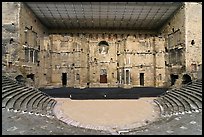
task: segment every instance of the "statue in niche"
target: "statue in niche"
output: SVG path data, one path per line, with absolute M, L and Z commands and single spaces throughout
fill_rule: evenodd
M 105 41 L 101 41 L 101 43 L 100 41 L 98 45 L 99 47 L 99 53 L 102 54 L 107 54 L 109 49 L 109 46 L 107 42 Z

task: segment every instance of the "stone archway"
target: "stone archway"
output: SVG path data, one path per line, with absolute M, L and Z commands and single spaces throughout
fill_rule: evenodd
M 16 81 L 19 83 L 25 83 L 25 78 L 21 75 L 19 75 L 15 77 Z
M 192 82 L 192 81 L 191 77 L 187 74 L 184 74 L 182 80 L 183 78 L 182 84 L 188 84 L 188 83 Z

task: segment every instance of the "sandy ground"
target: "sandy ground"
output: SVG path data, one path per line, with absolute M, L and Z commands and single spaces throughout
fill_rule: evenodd
M 143 98 L 132 100 L 124 100 L 126 99 L 118 100 L 72 100 L 68 98 L 55 98 L 57 101 L 56 109 L 55 109 L 55 114 L 58 115 L 57 109 L 58 110 L 63 114 L 63 117 L 68 117 L 80 123 L 92 125 L 97 126 L 121 127 L 126 127 L 132 125 L 136 126 L 136 127 L 144 125 L 150 122 L 156 120 L 154 119 L 158 118 L 159 112 L 155 105 L 153 101 L 154 98 Z

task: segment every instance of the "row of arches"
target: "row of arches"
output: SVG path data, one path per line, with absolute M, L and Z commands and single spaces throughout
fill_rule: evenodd
M 187 84 L 191 82 L 192 80 L 190 75 L 186 74 L 184 74 L 182 78 L 182 84 Z M 178 79 L 178 75 L 172 74 L 170 75 L 171 81 L 171 86 L 175 84 L 176 80 Z

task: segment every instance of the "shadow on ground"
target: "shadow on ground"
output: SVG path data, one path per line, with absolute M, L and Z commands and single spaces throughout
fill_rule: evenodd
M 60 88 L 56 88 L 50 89 L 40 88 L 41 91 L 53 97 L 60 98 L 82 99 L 136 99 L 142 97 L 155 97 L 160 95 L 164 93 L 168 90 L 167 88 L 163 88 L 145 87 L 140 87 L 128 89 L 120 88 L 84 88 L 86 89 L 72 88 L 62 87 Z

